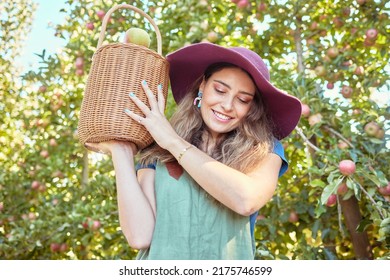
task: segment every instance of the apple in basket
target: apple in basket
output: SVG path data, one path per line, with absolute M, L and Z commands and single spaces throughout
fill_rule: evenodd
M 144 30 L 139 28 L 132 27 L 126 31 L 124 39 L 124 43 L 131 43 L 144 46 L 147 47 L 149 47 L 150 43 L 150 37 L 148 33 Z

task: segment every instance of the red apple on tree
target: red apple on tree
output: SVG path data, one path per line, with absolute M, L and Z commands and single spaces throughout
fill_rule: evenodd
M 299 218 L 299 216 L 295 210 L 291 210 L 289 216 L 288 220 L 290 223 L 294 223 L 298 222 Z
M 376 138 L 379 139 L 383 139 L 385 135 L 385 133 L 384 129 L 380 128 L 376 134 L 375 135 Z
M 378 31 L 374 28 L 370 28 L 372 29 L 368 29 L 366 32 L 366 38 L 371 41 L 375 41 L 376 40 L 378 35 Z
M 330 207 L 334 206 L 337 202 L 337 195 L 335 194 L 331 194 L 328 199 L 326 203 L 326 206 Z
M 356 169 L 356 164 L 351 160 L 343 160 L 339 162 L 339 170 L 341 174 L 345 176 L 349 176 L 355 173 Z
M 374 46 L 375 45 L 375 41 L 372 41 L 366 38 L 365 39 L 363 43 L 364 46 L 369 47 Z
M 353 91 L 351 87 L 344 85 L 343 87 L 342 85 L 341 93 L 344 98 L 348 98 L 352 97 L 352 95 Z
M 82 221 L 82 226 L 84 229 L 88 229 L 89 227 L 89 221 L 88 220 L 83 222 Z
M 82 69 L 76 69 L 75 74 L 78 76 L 83 76 L 84 74 L 84 70 Z
M 94 24 L 92 22 L 88 22 L 86 25 L 86 28 L 89 30 L 93 30 L 94 28 Z
M 82 57 L 77 57 L 75 63 L 75 67 L 78 69 L 82 69 L 84 65 L 84 58 Z
M 61 243 L 63 244 L 60 244 L 59 252 L 60 250 L 60 252 L 64 252 L 68 251 L 68 245 L 65 243 Z
M 37 216 L 34 212 L 29 212 L 28 215 L 28 219 L 32 221 L 32 220 L 36 220 Z
M 364 75 L 364 68 L 363 66 L 359 66 L 355 69 L 354 74 L 355 74 L 359 76 Z
M 314 39 L 310 38 L 306 40 L 308 46 L 309 45 L 314 45 L 316 42 Z
M 59 252 L 60 250 L 61 245 L 58 243 L 53 242 L 53 243 L 50 244 L 50 250 L 53 252 Z
M 40 153 L 40 155 L 44 158 L 48 158 L 49 156 L 49 152 L 46 150 L 42 150 Z
M 390 194 L 390 182 L 388 182 L 387 186 L 383 187 L 379 187 L 378 189 L 379 193 L 383 195 L 384 196 L 389 196 Z
M 333 20 L 333 24 L 337 27 L 342 27 L 344 24 L 343 20 L 339 17 L 335 17 Z
M 339 149 L 345 149 L 349 147 L 348 143 L 342 140 L 339 140 L 337 145 Z
M 40 182 L 35 180 L 34 180 L 31 185 L 31 188 L 35 190 L 39 189 L 40 185 Z
M 311 126 L 313 126 L 322 121 L 322 115 L 320 113 L 316 113 L 318 114 L 310 115 L 308 119 L 310 127 Z
M 342 14 L 346 17 L 348 17 L 350 15 L 351 9 L 349 7 L 345 7 L 344 9 L 343 7 Z
M 301 115 L 305 117 L 308 117 L 310 114 L 310 107 L 306 104 L 302 103 L 302 110 Z
M 314 21 L 315 22 L 312 22 L 310 26 L 310 30 L 316 30 L 318 27 L 318 23 Z
M 331 58 L 335 58 L 339 55 L 339 51 L 337 47 L 332 47 L 328 49 L 327 52 L 327 56 Z
M 389 17 L 388 13 L 384 12 L 382 13 L 380 13 L 379 16 L 379 20 L 387 20 Z
M 48 88 L 44 85 L 41 85 L 39 88 L 39 92 L 41 93 L 45 93 L 47 89 Z
M 95 219 L 92 223 L 91 228 L 93 230 L 98 230 L 101 226 L 101 225 L 100 221 L 96 220 Z
M 59 171 L 61 170 L 57 170 L 52 173 L 52 177 L 57 177 L 61 179 L 63 179 L 65 177 L 63 173 L 64 172 Z
M 258 6 L 258 11 L 265 11 L 267 8 L 267 4 L 263 2 L 261 2 Z
M 327 85 L 327 89 L 333 89 L 334 88 L 334 84 L 330 82 L 328 82 Z
M 96 14 L 98 17 L 98 18 L 102 20 L 104 17 L 106 13 L 104 12 L 106 11 L 100 10 L 96 12 Z
M 340 184 L 337 189 L 337 194 L 342 196 L 346 194 L 348 192 L 348 188 L 346 183 L 344 182 Z
M 58 145 L 55 139 L 53 138 L 52 137 L 49 141 L 49 145 L 53 147 L 57 146 Z
M 325 21 L 328 17 L 329 16 L 325 14 L 321 14 L 319 17 L 320 22 L 321 21 Z
M 249 6 L 250 4 L 249 0 L 240 0 L 239 2 L 238 0 L 237 7 L 240 8 L 245 8 Z

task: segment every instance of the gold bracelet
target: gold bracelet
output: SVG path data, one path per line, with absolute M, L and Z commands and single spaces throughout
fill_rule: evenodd
M 189 149 L 193 147 L 193 145 L 189 145 L 188 147 L 184 148 L 180 154 L 179 154 L 178 158 L 178 162 L 180 165 L 180 161 L 182 157 Z

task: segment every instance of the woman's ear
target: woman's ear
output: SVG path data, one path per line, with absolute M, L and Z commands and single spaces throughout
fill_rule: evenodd
M 201 84 L 199 86 L 199 90 L 200 92 L 204 92 L 204 89 L 206 84 L 206 80 L 203 78 Z

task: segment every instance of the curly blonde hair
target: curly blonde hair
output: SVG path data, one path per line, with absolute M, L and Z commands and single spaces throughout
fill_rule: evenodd
M 260 91 L 257 89 L 252 105 L 246 117 L 235 130 L 229 132 L 220 140 L 208 154 L 213 158 L 239 171 L 247 173 L 254 169 L 266 155 L 273 150 L 274 141 L 274 137 L 272 133 L 272 124 L 267 116 L 266 109 L 263 104 Z M 208 67 L 203 75 L 197 79 L 192 87 L 179 104 L 176 111 L 171 117 L 170 122 L 172 126 L 178 134 L 182 138 L 207 153 L 207 149 L 203 139 L 206 139 L 205 134 L 209 136 L 208 128 L 204 124 L 199 108 L 193 105 L 194 98 L 197 97 L 200 85 L 203 80 L 207 81 L 214 73 L 226 68 L 237 68 L 237 66 L 227 63 L 217 63 Z M 145 165 L 154 163 L 158 161 L 165 163 L 175 161 L 174 156 L 154 143 L 140 152 L 140 164 Z

